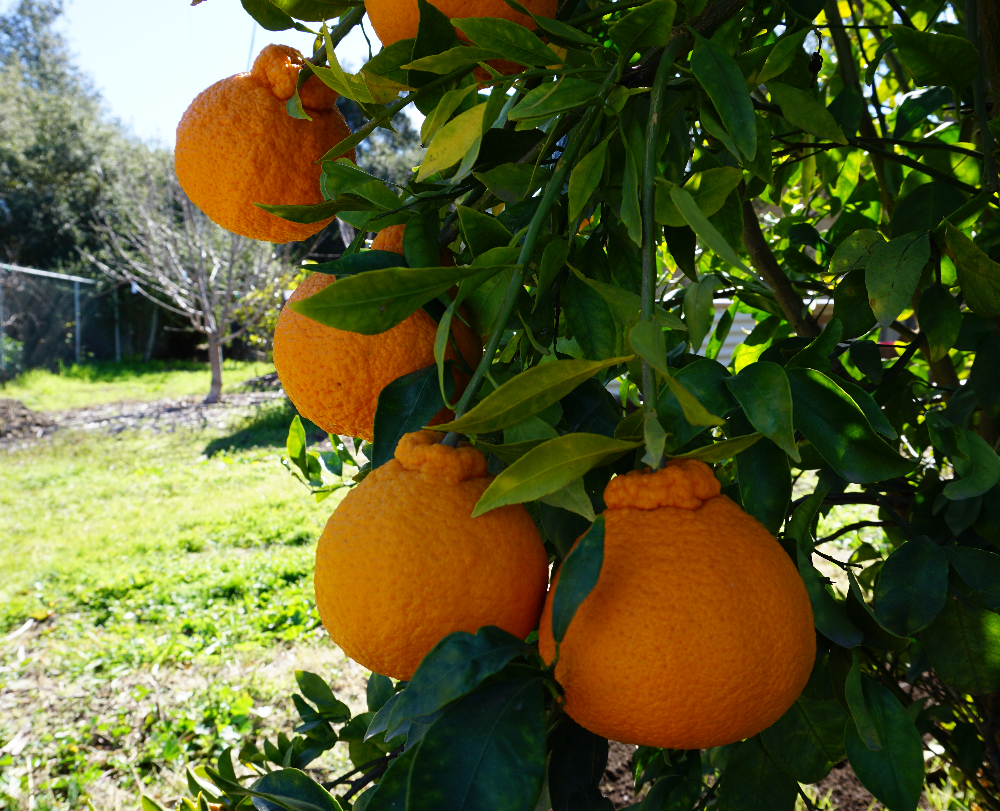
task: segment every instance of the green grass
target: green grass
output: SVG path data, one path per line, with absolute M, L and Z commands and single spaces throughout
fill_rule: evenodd
M 0 810 L 84 808 L 88 798 L 97 809 L 135 807 L 140 790 L 170 804 L 186 792 L 184 768 L 207 760 L 245 737 L 273 739 L 279 731 L 290 735 L 295 668 L 314 670 L 332 682 L 339 697 L 356 709 L 363 709 L 365 672 L 330 643 L 320 625 L 311 594 L 314 544 L 340 493 L 320 504 L 279 464 L 292 408 L 283 400 L 264 406 L 226 428 L 156 434 L 137 429 L 117 434 L 63 433 L 13 451 L 0 449 L 0 539 L 0 748 L 26 735 L 25 747 L 0 756 Z M 340 746 L 315 764 L 321 769 L 342 769 L 347 758 Z M 3 638 L 30 619 L 32 627 L 12 640 Z
M 193 395 L 204 396 L 209 392 L 211 374 L 207 363 L 176 361 L 153 361 L 147 363 L 123 361 L 64 366 L 57 372 L 41 369 L 32 369 L 0 388 L 0 397 L 16 399 L 33 410 L 54 411 L 118 402 L 144 401 Z M 224 391 L 230 391 L 247 379 L 274 372 L 274 366 L 269 363 L 226 360 L 223 366 Z

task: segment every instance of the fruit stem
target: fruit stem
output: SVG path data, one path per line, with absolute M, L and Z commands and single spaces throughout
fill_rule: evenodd
M 682 47 L 682 39 L 678 37 L 670 41 L 659 62 L 651 91 L 649 120 L 647 127 L 642 188 L 642 269 L 641 320 L 653 322 L 654 318 L 655 291 L 658 277 L 656 258 L 656 224 L 654 218 L 655 186 L 657 168 L 660 119 L 667 80 L 675 73 L 673 64 Z M 656 409 L 656 395 L 655 376 L 652 367 L 644 360 L 642 364 L 642 384 L 643 404 L 646 412 L 651 413 Z

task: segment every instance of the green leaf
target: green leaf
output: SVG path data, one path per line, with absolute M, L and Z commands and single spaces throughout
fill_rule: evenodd
M 388 677 L 377 673 L 372 673 L 368 680 L 366 687 L 366 699 L 368 710 L 376 713 L 395 695 L 395 691 L 392 680 Z
M 934 231 L 942 222 L 944 218 L 950 216 L 966 202 L 966 195 L 954 186 L 942 181 L 931 181 L 918 186 L 905 194 L 897 203 L 891 218 L 891 230 L 893 236 L 903 235 L 912 232 Z
M 714 305 L 714 293 L 719 284 L 719 278 L 713 275 L 707 275 L 688 286 L 684 293 L 683 308 L 685 324 L 688 332 L 688 339 L 693 353 L 697 353 L 700 349 L 705 337 L 711 329 L 715 314 Z
M 957 454 L 951 454 L 951 460 L 959 479 L 948 482 L 943 491 L 944 495 L 952 501 L 976 497 L 984 494 L 1000 481 L 1000 459 L 987 442 L 976 433 L 967 429 L 959 429 L 958 440 L 958 449 L 964 457 Z
M 918 309 L 918 320 L 921 332 L 927 336 L 930 350 L 930 361 L 935 362 L 945 357 L 954 345 L 960 331 L 962 319 L 959 305 L 946 286 L 935 283 L 923 291 Z
M 587 358 L 598 359 L 614 357 L 616 353 L 618 333 L 613 312 L 599 293 L 586 283 L 572 275 L 567 281 L 561 292 L 562 304 L 568 325 Z
M 891 36 L 882 41 L 879 45 L 869 63 L 865 73 L 865 83 L 869 85 L 873 85 L 875 80 L 876 72 L 883 56 L 890 51 L 896 49 L 895 42 Z
M 673 377 L 681 385 L 712 414 L 725 415 L 737 406 L 724 381 L 730 377 L 728 370 L 719 363 L 708 359 L 698 359 L 677 370 Z M 662 387 L 657 402 L 657 413 L 662 424 L 669 434 L 667 449 L 671 452 L 689 443 L 692 439 L 705 431 L 708 426 L 691 424 L 685 417 L 682 406 L 669 387 Z M 730 436 L 753 433 L 752 427 L 747 422 L 746 429 L 734 432 L 726 431 Z
M 767 361 L 758 361 L 743 368 L 737 375 L 726 380 L 729 390 L 743 408 L 750 424 L 796 461 L 800 461 L 800 455 L 794 439 L 792 394 L 786 373 L 779 364 Z
M 515 203 L 531 195 L 545 184 L 551 178 L 551 172 L 547 169 L 528 164 L 506 163 L 485 172 L 474 172 L 473 175 L 478 179 L 495 195 L 506 203 Z
M 574 222 L 580 217 L 593 194 L 597 189 L 601 179 L 607 155 L 608 145 L 607 140 L 602 140 L 598 145 L 584 156 L 574 167 L 570 175 L 569 184 L 569 219 Z
M 441 127 L 446 124 L 457 111 L 463 108 L 471 109 L 469 102 L 475 101 L 477 87 L 474 83 L 467 86 L 447 91 L 421 125 L 420 136 L 422 144 L 428 144 Z
M 855 338 L 868 332 L 875 326 L 877 322 L 871 307 L 865 282 L 865 270 L 852 270 L 845 275 L 834 290 L 834 317 L 843 324 L 842 338 L 846 339 Z
M 733 248 L 705 216 L 690 194 L 681 187 L 675 186 L 670 192 L 671 199 L 687 223 L 705 246 L 710 249 L 726 262 L 750 275 L 755 275 L 741 261 Z
M 855 269 L 864 268 L 874 251 L 886 244 L 886 240 L 879 231 L 863 229 L 854 232 L 845 238 L 837 247 L 831 259 L 829 270 L 831 274 L 839 275 Z
M 419 182 L 440 171 L 446 170 L 471 154 L 474 162 L 481 140 L 487 103 L 482 103 L 460 114 L 443 126 L 435 135 L 421 164 L 417 179 Z
M 534 808 L 542 788 L 544 778 L 546 723 L 541 679 L 524 680 L 500 679 L 482 687 L 464 698 L 435 721 L 421 739 L 409 779 L 407 811 L 479 811 L 487 808 L 493 811 L 523 811 Z
M 989 318 L 1000 316 L 1000 264 L 994 261 L 960 230 L 947 221 L 946 228 L 947 246 L 954 258 L 959 282 L 966 302 L 971 310 L 981 316 Z
M 963 37 L 917 31 L 904 25 L 890 25 L 889 29 L 900 57 L 916 84 L 927 86 L 948 86 L 957 94 L 971 83 L 979 68 L 979 55 L 974 45 Z
M 478 257 L 492 249 L 507 246 L 512 238 L 512 234 L 508 230 L 499 220 L 489 215 L 464 206 L 458 206 L 457 211 L 462 231 L 463 237 L 473 256 Z
M 290 423 L 286 444 L 286 448 L 290 462 L 298 468 L 307 479 L 309 475 L 306 448 L 306 435 L 300 418 L 297 414 Z
M 660 374 L 682 407 L 686 419 L 693 425 L 724 425 L 724 420 L 712 414 L 672 376 L 667 367 L 664 337 L 661 328 L 652 322 L 641 321 L 629 332 L 629 341 L 635 352 L 643 358 L 654 370 Z
M 656 411 L 649 411 L 645 413 L 643 427 L 646 452 L 642 458 L 642 462 L 654 469 L 658 468 L 664 456 L 664 449 L 667 435 L 657 416 Z
M 944 547 L 944 551 L 958 575 L 975 591 L 977 597 L 984 599 L 989 607 L 994 610 L 1000 608 L 1000 555 L 984 550 L 966 547 Z
M 141 811 L 166 811 L 166 809 L 149 796 L 142 794 L 140 803 Z
M 776 535 L 785 519 L 790 501 L 792 486 L 789 463 L 787 454 L 769 439 L 763 439 L 735 456 L 741 499 L 745 510 L 764 525 L 772 535 Z M 749 429 L 749 420 L 746 424 L 744 430 Z
M 671 0 L 652 0 L 624 14 L 609 30 L 609 35 L 623 55 L 628 56 L 636 50 L 665 46 L 669 41 L 677 4 Z
M 542 503 L 574 513 L 582 517 L 588 522 L 592 522 L 596 519 L 592 503 L 584 487 L 582 479 L 577 479 L 554 493 L 544 496 L 539 499 Z
M 719 807 L 736 811 L 793 811 L 798 795 L 795 779 L 780 769 L 771 758 L 761 742 L 759 735 L 738 744 L 730 755 L 725 767 L 719 799 Z
M 425 0 L 417 0 L 418 24 L 416 37 L 411 52 L 411 60 L 417 60 L 459 46 L 460 42 L 452 25 L 447 16 L 435 6 Z M 414 87 L 420 87 L 434 78 L 433 74 L 417 71 L 408 71 L 407 84 Z
M 684 458 L 698 459 L 707 463 L 717 463 L 738 455 L 758 442 L 763 437 L 758 432 L 749 435 L 733 437 L 680 454 L 671 455 L 671 459 Z
M 845 648 L 852 648 L 862 643 L 863 634 L 848 617 L 843 603 L 836 600 L 825 588 L 820 573 L 812 566 L 809 556 L 800 548 L 797 555 L 799 572 L 807 589 L 817 630 L 833 642 Z
M 600 371 L 624 363 L 629 357 L 618 357 L 607 360 L 596 361 L 584 360 L 557 360 L 532 367 L 517 375 L 500 386 L 464 415 L 449 423 L 437 426 L 436 430 L 456 432 L 466 434 L 482 434 L 500 430 L 544 409 L 563 398 L 584 381 L 592 377 Z
M 772 758 L 780 768 L 801 783 L 815 783 L 824 778 L 836 764 L 845 758 L 844 735 L 848 717 L 837 700 L 815 701 L 801 695 L 784 715 L 770 727 L 760 734 L 761 741 Z
M 765 83 L 769 80 L 782 74 L 791 66 L 803 43 L 810 29 L 805 28 L 794 33 L 783 35 L 774 45 L 755 80 L 757 84 Z
M 880 739 L 890 744 L 878 750 L 872 750 L 862 741 L 854 725 L 848 724 L 845 733 L 845 746 L 850 764 L 861 782 L 875 797 L 894 811 L 915 811 L 922 792 L 924 775 L 923 748 L 920 735 L 906 711 L 889 690 L 869 677 L 862 675 L 862 684 L 866 703 L 871 709 L 872 720 Z
M 864 340 L 852 342 L 849 352 L 851 360 L 872 384 L 877 385 L 882 381 L 883 368 L 880 348 L 876 342 Z
M 563 112 L 598 102 L 599 85 L 581 79 L 565 78 L 554 83 L 545 83 L 527 92 L 524 97 L 508 114 L 508 118 L 513 121 L 549 118 Z
M 597 584 L 603 562 L 605 529 L 603 516 L 599 516 L 566 557 L 559 571 L 552 602 L 552 634 L 557 645 L 562 642 L 579 607 Z
M 361 797 L 355 807 L 355 811 L 406 811 L 407 792 L 410 773 L 419 747 L 411 747 L 393 759 L 363 809 L 359 809 Z
M 400 255 L 391 251 L 367 250 L 359 253 L 346 255 L 326 263 L 305 266 L 304 269 L 314 272 L 324 273 L 341 278 L 380 269 L 400 267 Z
M 893 440 L 898 439 L 898 434 L 873 397 L 857 384 L 841 379 L 838 384 L 855 402 L 861 409 L 872 428 L 888 439 Z
M 555 492 L 595 467 L 605 464 L 640 446 L 640 442 L 626 442 L 594 434 L 572 433 L 549 440 L 531 450 L 496 477 L 483 494 L 472 513 L 473 518 L 497 507 L 530 501 Z
M 735 144 L 746 160 L 753 160 L 757 150 L 757 126 L 753 108 L 743 75 L 735 61 L 720 45 L 696 34 L 694 47 L 690 62 L 693 73 L 707 93 L 718 113 L 722 122 Z M 688 223 L 694 227 L 689 218 Z
M 609 745 L 607 739 L 590 732 L 577 724 L 567 716 L 561 720 L 551 737 L 552 747 L 548 770 L 548 788 L 552 811 L 573 811 L 583 799 L 587 809 L 599 809 L 602 795 L 599 787 L 607 766 Z
M 392 268 L 372 271 L 343 279 L 311 296 L 288 304 L 291 309 L 326 326 L 369 335 L 381 333 L 400 323 L 424 304 L 445 292 L 457 282 L 470 277 L 488 278 L 500 271 L 502 267 L 474 267 Z
M 834 118 L 827 109 L 813 99 L 811 95 L 800 89 L 772 81 L 766 84 L 773 102 L 777 103 L 781 109 L 783 118 L 796 127 L 825 141 L 830 141 L 847 146 L 847 139 Z
M 385 209 L 356 194 L 342 194 L 335 200 L 330 200 L 322 203 L 307 205 L 269 205 L 258 203 L 253 203 L 256 207 L 285 220 L 301 224 L 311 224 L 323 221 L 347 211 L 380 211 Z
M 300 811 L 343 811 L 337 800 L 318 783 L 299 770 L 287 768 L 272 771 L 265 775 L 253 785 L 254 806 L 263 811 L 283 811 L 284 806 Z
M 860 660 L 856 650 L 852 654 L 852 664 L 845 683 L 845 697 L 854 722 L 854 727 L 857 733 L 868 749 L 875 751 L 882 749 L 887 740 L 881 736 L 883 731 L 877 726 L 873 717 L 878 715 L 878 707 L 870 702 L 870 695 L 866 695 L 865 686 L 865 678 L 860 669 Z
M 625 146 L 625 156 L 620 214 L 622 222 L 626 227 L 629 238 L 638 246 L 642 244 L 642 217 L 639 201 L 639 178 L 638 169 L 642 157 L 635 155 L 629 143 L 629 138 L 623 138 Z
M 1000 335 L 990 335 L 979 342 L 972 368 L 967 382 L 974 390 L 978 402 L 988 417 L 996 417 L 1000 411 L 1000 378 L 996 373 L 1000 366 Z
M 555 280 L 559 273 L 565 265 L 569 254 L 569 245 L 567 240 L 563 238 L 556 238 L 546 245 L 539 265 L 537 281 L 538 281 L 535 293 L 535 303 L 533 311 L 541 300 L 543 295 Z
M 562 64 L 560 57 L 525 27 L 509 20 L 487 17 L 471 17 L 452 20 L 453 25 L 465 34 L 475 45 L 502 53 L 505 59 L 527 66 L 545 66 Z
M 405 69 L 423 71 L 438 74 L 446 74 L 458 68 L 504 57 L 503 53 L 490 49 L 460 45 L 437 54 L 421 57 L 401 66 Z
M 404 434 L 420 430 L 445 406 L 438 383 L 436 365 L 431 365 L 402 376 L 392 381 L 379 393 L 374 420 L 374 439 L 371 463 L 373 469 L 393 459 L 398 441 Z M 445 375 L 446 393 L 449 403 L 454 393 L 454 381 L 451 375 Z
M 875 433 L 861 409 L 845 391 L 827 376 L 813 369 L 800 368 L 787 371 L 793 402 L 793 423 L 812 444 L 823 459 L 842 477 L 849 482 L 862 483 L 876 482 L 904 475 L 912 471 L 916 463 L 901 456 Z
M 736 188 L 743 179 L 743 174 L 738 168 L 726 166 L 713 168 L 694 173 L 683 188 L 691 194 L 704 215 L 710 217 L 719 211 L 732 191 Z M 657 183 L 655 201 L 655 221 L 674 227 L 684 226 L 686 222 L 670 196 L 670 186 L 665 180 Z
M 898 636 L 911 637 L 931 623 L 944 606 L 948 585 L 948 559 L 940 547 L 924 535 L 903 544 L 890 555 L 881 569 L 874 593 L 873 609 L 879 623 Z
M 427 653 L 408 685 L 400 693 L 390 714 L 386 735 L 390 739 L 396 736 L 402 724 L 407 720 L 431 715 L 474 690 L 486 680 L 496 674 L 515 658 L 529 655 L 532 649 L 521 640 L 495 626 L 485 626 L 474 634 L 460 631 L 447 635 Z
M 264 29 L 270 31 L 283 31 L 296 26 L 294 20 L 269 0 L 240 0 L 244 10 Z
M 992 692 L 1000 686 L 1000 615 L 971 606 L 957 598 L 949 598 L 935 620 L 921 635 L 925 649 L 938 677 L 947 684 L 960 692 L 981 695 Z
M 587 277 L 571 265 L 570 269 L 576 278 L 598 293 L 607 304 L 616 322 L 623 326 L 629 326 L 634 323 L 641 310 L 641 300 L 640 296 L 616 285 L 595 280 Z M 674 314 L 665 310 L 658 303 L 654 308 L 654 315 L 657 322 L 663 327 L 676 330 L 687 330 L 685 324 Z

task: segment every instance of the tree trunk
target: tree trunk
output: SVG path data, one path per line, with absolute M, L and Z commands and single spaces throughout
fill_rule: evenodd
M 143 363 L 149 363 L 155 346 L 155 342 L 157 334 L 159 307 L 154 306 L 152 314 L 150 329 L 146 347 L 143 358 Z
M 219 402 L 221 394 L 222 382 L 222 343 L 218 336 L 210 335 L 208 340 L 209 354 L 209 359 L 212 375 L 210 392 L 203 402 L 206 404 L 211 404 Z

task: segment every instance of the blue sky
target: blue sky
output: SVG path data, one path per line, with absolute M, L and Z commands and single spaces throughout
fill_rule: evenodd
M 313 36 L 295 31 L 270 32 L 260 28 L 245 12 L 238 0 L 208 0 L 192 7 L 189 0 L 64 0 L 66 13 L 60 24 L 78 66 L 90 76 L 102 95 L 109 113 L 128 127 L 136 136 L 172 148 L 176 124 L 192 99 L 205 88 L 222 78 L 246 70 L 253 39 L 253 56 L 267 43 L 283 43 L 311 53 Z M 337 49 L 342 64 L 356 69 L 367 60 L 368 47 L 357 29 Z M 16 6 L 16 0 L 0 0 L 0 6 L 6 13 Z M 378 51 L 378 40 L 373 38 L 373 47 Z

